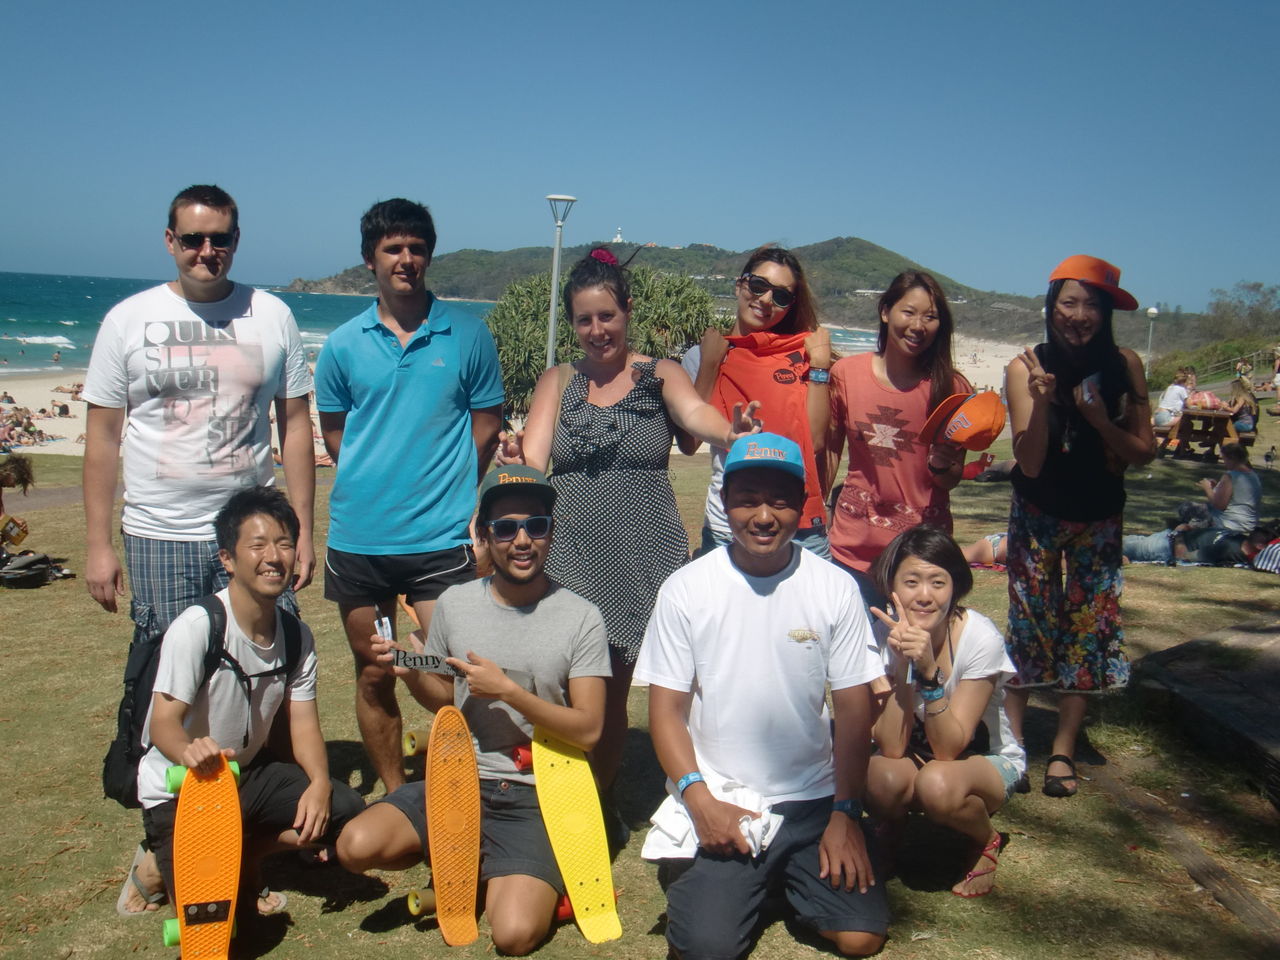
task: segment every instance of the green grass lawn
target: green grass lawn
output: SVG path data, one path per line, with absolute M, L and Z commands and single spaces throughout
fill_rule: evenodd
M 8 814 L 0 831 L 0 954 L 17 957 L 156 957 L 177 955 L 160 944 L 160 919 L 119 920 L 112 909 L 132 848 L 141 835 L 139 815 L 100 798 L 100 760 L 112 732 L 130 626 L 126 614 L 108 615 L 89 600 L 82 580 L 53 583 L 37 591 L 4 591 L 0 665 L 4 694 L 0 715 L 9 774 L 0 790 Z M 927 829 L 913 830 L 904 877 L 887 883 L 895 918 L 884 956 L 897 958 L 1237 957 L 1262 955 L 1249 931 L 1198 887 L 1127 810 L 1087 781 L 1073 801 L 1018 795 L 996 821 L 1013 838 L 1002 859 L 996 893 L 968 902 L 948 893 L 956 861 L 950 837 Z M 1280 904 L 1280 832 L 1275 811 L 1243 777 L 1183 743 L 1131 698 L 1117 694 L 1097 704 L 1088 733 L 1116 775 L 1155 797 L 1259 898 Z M 304 868 L 286 857 L 268 870 L 271 881 L 290 895 L 290 915 L 244 925 L 237 955 L 327 960 L 360 955 L 443 955 L 447 952 L 431 919 L 413 920 L 403 906 L 403 894 L 426 879 L 425 868 L 354 879 L 337 868 Z M 1134 657 L 1276 609 L 1276 578 L 1241 570 L 1140 566 L 1127 570 L 1124 615 Z M 299 597 L 321 654 L 320 707 L 335 772 L 366 792 L 370 785 L 354 721 L 350 657 L 334 610 L 315 584 Z M 619 942 L 593 948 L 570 926 L 561 927 L 538 954 L 553 960 L 596 957 L 659 958 L 667 954 L 661 928 L 664 904 L 651 867 L 640 860 L 637 834 L 615 864 L 625 937 Z M 1193 480 L 1220 470 L 1189 463 L 1160 461 L 1129 475 L 1131 530 L 1156 529 L 1178 500 L 1198 495 Z M 644 690 L 632 695 L 632 728 L 620 802 L 627 817 L 641 823 L 660 798 L 663 785 L 648 742 Z M 77 506 L 28 512 L 30 544 L 84 571 L 83 511 Z M 960 540 L 1005 528 L 1009 485 L 965 483 L 953 497 Z M 692 536 L 699 528 L 707 471 L 705 456 L 673 461 L 673 480 Z M 776 920 L 763 931 L 755 956 L 787 960 L 817 953 Z M 1007 602 L 1005 578 L 980 570 L 971 605 L 1003 624 Z M 78 484 L 79 459 L 37 456 L 40 485 Z M 1262 471 L 1268 505 L 1280 504 L 1280 474 Z M 1052 701 L 1032 709 L 1031 731 L 1050 728 Z M 1033 783 L 1043 771 L 1045 749 L 1031 737 Z M 484 957 L 492 952 L 483 939 L 450 955 Z M 1280 436 L 1266 417 L 1258 452 Z M 401 697 L 411 723 L 424 719 L 407 694 Z M 327 484 L 319 489 L 320 517 L 327 516 Z

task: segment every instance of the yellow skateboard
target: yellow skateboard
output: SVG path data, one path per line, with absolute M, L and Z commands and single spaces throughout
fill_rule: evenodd
M 444 940 L 451 946 L 471 944 L 478 936 L 476 911 L 481 832 L 480 790 L 476 757 L 470 732 L 462 713 L 454 706 L 445 706 L 437 713 L 429 735 L 426 768 L 426 812 L 429 848 L 437 918 Z M 425 908 L 426 894 L 415 889 L 409 896 L 410 911 L 416 913 Z
M 589 764 L 582 751 L 537 727 L 534 733 L 532 754 L 538 800 L 545 826 L 572 905 L 576 922 L 588 942 L 599 943 L 619 938 L 622 932 L 617 910 L 604 822 L 595 781 Z

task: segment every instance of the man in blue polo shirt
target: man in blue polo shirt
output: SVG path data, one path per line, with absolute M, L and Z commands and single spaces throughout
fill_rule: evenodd
M 496 446 L 504 393 L 496 348 L 485 323 L 436 299 L 424 284 L 437 236 L 427 208 L 402 198 L 375 203 L 361 219 L 362 254 L 378 285 L 378 301 L 329 336 L 316 369 L 317 406 L 326 447 L 338 467 L 332 494 L 324 596 L 337 602 L 357 668 L 356 715 L 367 754 L 388 794 L 404 783 L 400 717 L 393 675 L 377 663 L 369 647 L 377 616 L 395 619 L 396 595 L 405 594 L 426 632 L 436 598 L 446 587 L 475 578 L 475 565 L 468 530 L 477 484 Z

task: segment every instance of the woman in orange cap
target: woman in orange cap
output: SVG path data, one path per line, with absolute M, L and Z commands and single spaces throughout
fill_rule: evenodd
M 842 358 L 831 367 L 831 418 L 826 446 L 826 476 L 828 484 L 836 475 L 840 459 L 847 442 L 850 460 L 845 482 L 834 508 L 830 536 L 831 559 L 854 576 L 868 602 L 881 606 L 885 603 L 868 571 L 878 555 L 899 533 L 925 522 L 952 532 L 948 493 L 962 478 L 963 450 L 954 443 L 933 443 L 922 438 L 927 419 L 950 395 L 970 392 L 968 381 L 954 369 L 952 354 L 953 322 L 946 296 L 936 279 L 924 271 L 908 270 L 899 274 L 880 298 L 877 351 Z
M 1089 694 L 1126 685 L 1130 673 L 1119 615 L 1122 513 L 1125 500 L 1123 473 L 1128 466 L 1146 464 L 1155 454 L 1145 376 L 1137 354 L 1114 343 L 1112 309 L 1135 310 L 1138 302 L 1119 286 L 1120 269 L 1094 256 L 1071 256 L 1053 271 L 1045 303 L 1046 342 L 1022 352 L 1006 368 L 1006 385 L 1015 456 L 1007 558 L 1010 602 L 1008 644 L 1018 674 L 1010 684 L 1005 707 L 1015 735 L 1020 742 L 1028 693 L 1032 687 L 1053 688 L 1060 693 L 1057 730 L 1042 792 L 1055 798 L 1076 794 L 1075 746 Z

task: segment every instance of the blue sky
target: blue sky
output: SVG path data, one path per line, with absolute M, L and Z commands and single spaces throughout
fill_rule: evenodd
M 842 235 L 866 238 L 978 288 L 1037 295 L 1056 262 L 1081 251 L 1111 259 L 1138 300 L 1202 309 L 1212 290 L 1244 279 L 1278 282 L 1278 4 L 1257 2 L 860 2 L 400 3 L 260 2 L 103 4 L 70 0 L 57 4 L 7 2 L 1 9 L 0 270 L 161 278 L 172 272 L 161 243 L 167 200 L 189 183 L 215 181 L 230 190 L 241 205 L 243 237 L 234 275 L 259 284 L 326 275 L 358 262 L 358 217 L 373 200 L 402 195 L 430 204 L 441 236 L 438 251 L 550 244 L 554 227 L 543 195 L 564 192 L 580 197 L 566 224 L 566 243 L 610 238 L 620 225 L 627 240 L 746 249 L 769 239 L 796 246 Z

